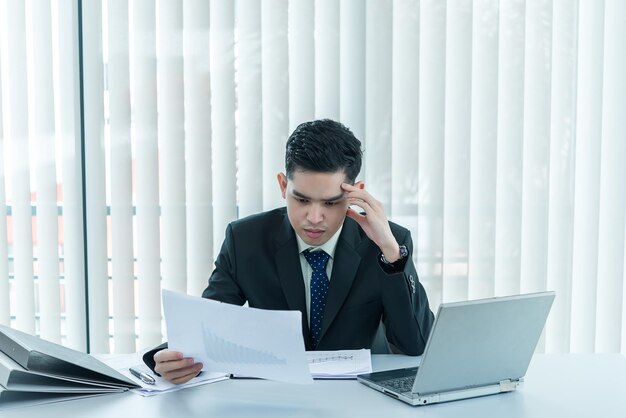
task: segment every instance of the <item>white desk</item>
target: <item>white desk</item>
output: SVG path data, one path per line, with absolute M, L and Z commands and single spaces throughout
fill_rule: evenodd
M 626 357 L 615 354 L 600 355 L 536 355 L 532 361 L 523 386 L 516 392 L 421 407 L 412 407 L 373 390 L 355 381 L 317 381 L 312 385 L 300 386 L 260 380 L 230 380 L 147 398 L 130 393 L 118 394 L 4 411 L 0 412 L 1 418 L 78 417 L 101 418 L 146 417 L 150 418 L 169 417 L 299 417 L 372 417 L 381 418 L 420 417 L 530 417 L 534 418 L 577 417 L 626 417 Z M 373 357 L 374 371 L 409 366 L 416 363 L 416 357 L 377 355 Z

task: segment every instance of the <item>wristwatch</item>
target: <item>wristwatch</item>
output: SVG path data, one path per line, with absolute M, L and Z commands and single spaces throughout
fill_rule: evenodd
M 383 253 L 381 251 L 380 257 L 380 261 L 386 265 L 393 265 L 406 258 L 407 258 L 409 253 L 407 247 L 404 245 L 400 245 L 399 248 L 400 254 L 400 258 L 397 260 L 393 262 L 389 262 L 385 257 Z

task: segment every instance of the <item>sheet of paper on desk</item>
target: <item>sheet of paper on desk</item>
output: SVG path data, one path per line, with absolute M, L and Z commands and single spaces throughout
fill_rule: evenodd
M 311 375 L 316 379 L 345 379 L 356 378 L 357 374 L 372 373 L 371 357 L 371 353 L 369 349 L 362 349 L 358 350 L 320 351 L 307 351 L 307 358 Z
M 184 384 L 178 385 L 171 383 L 155 374 L 143 363 L 142 358 L 143 352 L 138 353 L 124 354 L 92 354 L 92 356 L 118 371 L 134 381 L 142 387 L 131 391 L 142 396 L 153 396 L 161 393 L 174 391 L 190 387 L 203 385 L 228 379 L 230 374 L 222 373 L 213 373 L 203 372 L 198 376 Z M 147 384 L 131 374 L 129 369 L 131 367 L 148 374 L 156 380 L 154 385 Z
M 219 371 L 248 376 L 300 384 L 313 383 L 308 367 L 301 328 L 301 313 L 297 311 L 274 311 L 238 306 L 163 290 L 163 304 L 168 336 L 169 350 L 178 351 L 203 363 L 205 371 Z

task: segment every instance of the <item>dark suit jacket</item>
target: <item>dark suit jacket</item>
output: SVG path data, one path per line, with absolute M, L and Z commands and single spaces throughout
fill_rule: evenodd
M 423 352 L 434 318 L 429 306 L 426 294 L 418 278 L 411 255 L 399 272 L 391 273 L 385 272 L 379 260 L 380 250 L 366 235 L 357 223 L 346 217 L 336 248 L 319 344 L 315 350 L 330 350 L 370 348 L 381 321 L 385 326 L 387 340 L 406 355 L 418 355 Z M 306 349 L 312 351 L 305 300 L 305 292 L 296 236 L 287 216 L 286 208 L 280 208 L 232 222 L 227 228 L 224 242 L 203 297 L 242 306 L 247 300 L 250 307 L 277 310 L 299 310 L 302 314 L 302 328 Z M 412 239 L 408 230 L 390 222 L 391 229 L 397 241 L 412 253 Z M 153 367 L 155 349 L 144 356 L 146 363 Z

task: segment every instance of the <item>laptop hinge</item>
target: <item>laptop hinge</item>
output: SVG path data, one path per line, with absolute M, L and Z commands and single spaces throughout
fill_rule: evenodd
M 520 380 L 518 379 L 515 380 L 507 379 L 499 382 L 500 390 L 502 392 L 507 392 L 512 391 L 517 389 L 517 388 L 520 384 Z

